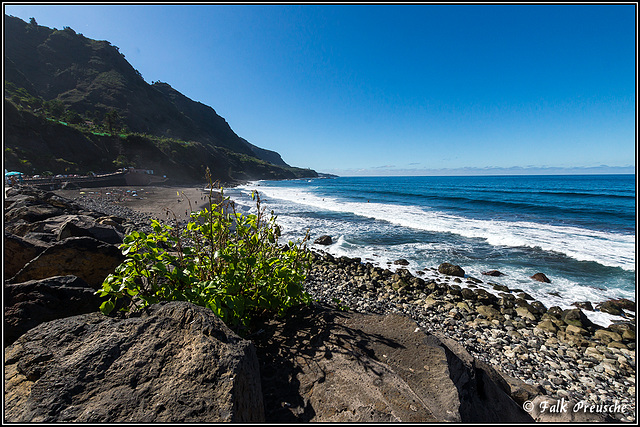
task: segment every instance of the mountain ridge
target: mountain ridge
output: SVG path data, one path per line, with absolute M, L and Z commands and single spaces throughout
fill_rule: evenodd
M 214 179 L 229 181 L 260 179 L 286 179 L 318 176 L 314 170 L 290 167 L 277 152 L 256 146 L 234 132 L 224 118 L 218 115 L 212 107 L 192 100 L 163 82 L 147 83 L 112 43 L 87 38 L 68 27 L 61 30 L 40 26 L 32 19 L 29 23 L 5 14 L 5 43 L 4 48 L 5 70 L 5 165 L 27 174 L 44 170 L 51 173 L 74 172 L 85 173 L 96 168 L 131 166 L 155 170 L 179 181 L 203 181 L 205 167 L 210 167 Z M 63 152 L 55 147 L 62 132 L 69 139 L 68 130 L 63 131 L 60 124 L 81 132 L 72 138 L 92 150 L 82 153 L 71 150 Z M 46 162 L 31 155 L 43 150 L 63 160 Z M 103 162 L 90 161 L 91 158 L 104 158 Z

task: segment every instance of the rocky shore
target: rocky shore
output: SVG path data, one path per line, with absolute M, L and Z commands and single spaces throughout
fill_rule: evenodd
M 461 267 L 445 264 L 431 269 L 428 278 L 415 277 L 400 264 L 395 271 L 381 268 L 356 258 L 335 258 L 314 244 L 314 263 L 304 286 L 314 299 L 314 309 L 294 317 L 293 323 L 278 326 L 277 332 L 267 324 L 254 338 L 260 360 L 267 421 L 372 421 L 409 420 L 490 421 L 527 420 L 523 408 L 537 421 L 635 421 L 635 318 L 603 327 L 591 323 L 580 308 L 568 310 L 542 305 L 521 291 L 503 286 L 489 293 L 485 288 L 493 286 L 490 281 L 467 276 Z M 20 366 L 18 358 L 29 346 L 31 332 L 43 333 L 40 327 L 25 332 L 39 322 L 24 326 L 24 314 L 34 312 L 34 305 L 18 294 L 28 288 L 46 296 L 36 306 L 63 307 L 69 316 L 86 314 L 95 317 L 95 304 L 85 290 L 92 285 L 68 275 L 54 293 L 37 279 L 51 274 L 37 265 L 40 257 L 46 266 L 64 242 L 75 250 L 105 253 L 99 264 L 110 270 L 121 260 L 107 248 L 104 239 L 116 241 L 131 230 L 149 230 L 149 217 L 161 218 L 168 194 L 177 195 L 181 191 L 170 187 L 152 201 L 140 198 L 129 206 L 104 192 L 99 196 L 76 193 L 71 201 L 48 192 L 45 204 L 33 204 L 34 195 L 13 193 L 5 207 L 5 271 L 5 292 L 13 306 L 5 307 L 5 348 L 23 334 L 8 354 Z M 422 390 L 425 395 L 416 401 L 395 401 L 396 407 L 380 396 L 368 398 L 387 408 L 374 416 L 349 405 L 348 392 L 338 409 L 328 404 L 321 389 L 331 398 L 331 387 L 349 388 L 347 384 L 332 382 L 326 374 L 336 366 L 327 367 L 327 354 L 355 357 L 360 366 L 370 366 L 351 380 L 356 382 L 381 369 L 398 384 L 394 393 L 406 386 L 409 394 Z M 420 380 L 438 370 L 437 357 L 425 362 L 426 374 L 417 375 L 411 361 L 426 355 L 398 352 L 398 346 L 412 346 L 406 335 L 410 331 L 424 337 L 421 346 L 439 337 L 420 352 L 445 351 L 447 363 L 437 385 L 453 381 L 457 389 L 452 418 L 437 412 L 439 393 L 429 404 L 429 386 L 421 385 Z M 546 404 L 566 401 L 579 410 L 563 414 L 539 411 Z M 477 396 L 484 375 L 486 391 L 502 411 L 481 412 L 491 402 Z M 16 259 L 15 265 L 7 265 L 7 246 L 33 260 Z M 88 275 L 106 276 L 105 272 L 83 264 L 76 269 Z M 367 341 L 368 345 L 345 345 L 338 337 L 350 336 L 357 343 Z M 608 303 L 612 310 L 630 307 L 621 301 Z M 56 317 L 37 308 L 43 323 Z M 374 325 L 389 323 L 387 336 L 381 341 L 384 331 Z M 283 397 L 294 384 L 296 392 L 288 400 Z M 383 315 L 384 321 L 372 321 L 370 315 Z M 173 311 L 190 313 L 192 309 L 177 308 Z M 137 208 L 141 202 L 147 207 L 144 212 Z M 417 329 L 400 319 L 410 319 Z M 172 203 L 184 206 L 177 196 Z M 6 331 L 14 334 L 8 344 Z M 618 405 L 615 411 L 602 405 Z M 405 362 L 392 362 L 392 355 Z M 193 193 L 193 202 L 203 195 Z M 315 341 L 314 352 L 307 346 Z M 43 369 L 36 353 L 35 362 Z M 356 369 L 350 364 L 345 373 Z M 64 301 L 82 301 L 74 305 Z M 408 412 L 397 408 L 412 407 Z M 230 420 L 228 413 L 220 419 Z M 98 322 L 91 316 L 88 323 Z
M 557 307 L 546 307 L 518 289 L 511 290 L 504 286 L 491 284 L 490 280 L 467 277 L 460 266 L 443 265 L 432 268 L 431 275 L 436 279 L 423 279 L 402 268 L 403 260 L 395 261 L 401 267 L 393 271 L 374 266 L 357 258 L 337 258 L 317 248 L 314 252 L 315 261 L 305 284 L 307 291 L 320 302 L 333 305 L 338 304 L 356 312 L 381 314 L 398 313 L 410 316 L 428 333 L 439 332 L 461 344 L 475 357 L 528 384 L 542 387 L 543 392 L 551 397 L 598 405 L 617 402 L 626 406 L 627 411 L 615 414 L 615 418 L 624 421 L 635 421 L 636 375 L 635 319 L 613 323 L 606 328 L 593 324 L 580 308 L 565 311 Z M 619 314 L 623 308 L 635 310 L 634 305 L 609 301 L 604 308 Z M 320 245 L 332 242 L 329 236 L 322 236 L 317 240 Z M 498 295 L 481 288 L 480 284 L 494 288 Z M 102 204 L 102 210 L 110 210 L 109 204 Z M 544 273 L 538 273 L 540 278 L 533 280 L 544 280 Z M 591 303 L 585 303 L 585 307 L 593 309 Z M 489 277 L 500 272 L 487 272 Z
M 626 412 L 616 414 L 616 419 L 629 422 L 635 421 L 636 381 L 635 320 L 615 323 L 606 328 L 593 325 L 580 309 L 563 310 L 558 307 L 548 308 L 524 294 L 505 288 L 496 296 L 479 287 L 480 279 L 465 276 L 460 266 L 442 265 L 435 272 L 437 279 L 424 280 L 403 269 L 392 271 L 364 263 L 358 258 L 334 257 L 328 253 L 316 252 L 314 265 L 307 279 L 306 288 L 316 299 L 328 303 L 337 303 L 355 311 L 383 314 L 400 313 L 410 317 L 429 333 L 441 333 L 461 344 L 474 356 L 531 385 L 540 385 L 549 397 L 599 405 L 618 402 L 627 408 Z

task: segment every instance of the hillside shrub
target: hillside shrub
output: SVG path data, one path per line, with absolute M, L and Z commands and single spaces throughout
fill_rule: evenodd
M 257 213 L 246 215 L 236 212 L 234 203 L 220 189 L 219 202 L 214 202 L 213 190 L 209 192 L 209 207 L 190 214 L 190 220 L 182 232 L 170 225 L 164 225 L 155 220 L 151 220 L 152 234 L 135 231 L 125 237 L 121 249 L 126 258 L 113 274 L 108 276 L 97 294 L 107 298 L 99 309 L 107 315 L 118 305 L 122 311 L 138 309 L 162 301 L 184 300 L 209 308 L 228 325 L 238 332 L 246 332 L 253 318 L 276 315 L 281 316 L 292 306 L 309 303 L 310 299 L 302 285 L 311 264 L 311 253 L 306 247 L 308 233 L 301 241 L 280 246 L 278 240 L 281 234 L 273 211 L 267 216 L 256 191 L 251 194 L 256 203 Z

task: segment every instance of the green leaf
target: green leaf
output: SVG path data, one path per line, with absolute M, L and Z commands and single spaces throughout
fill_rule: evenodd
M 114 301 L 108 300 L 102 303 L 99 308 L 102 313 L 106 315 L 108 315 L 115 307 Z

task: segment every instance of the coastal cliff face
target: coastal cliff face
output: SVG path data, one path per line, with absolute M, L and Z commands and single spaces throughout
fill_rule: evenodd
M 148 84 L 116 48 L 108 42 L 89 39 L 67 27 L 62 30 L 52 29 L 4 15 L 5 50 L 5 166 L 28 174 L 36 172 L 68 173 L 105 172 L 125 165 L 156 170 L 177 182 L 203 181 L 205 168 L 209 166 L 216 179 L 227 181 L 253 179 L 286 179 L 317 176 L 316 171 L 291 167 L 284 162 L 278 153 L 255 146 L 237 135 L 225 120 L 210 107 L 190 99 L 164 83 Z

